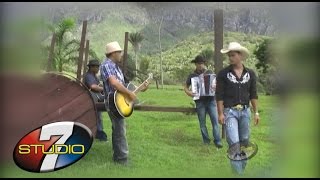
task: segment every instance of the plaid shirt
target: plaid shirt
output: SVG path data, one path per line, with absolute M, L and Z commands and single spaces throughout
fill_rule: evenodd
M 110 93 L 111 92 L 115 92 L 115 91 L 114 87 L 112 87 L 108 80 L 109 77 L 114 76 L 118 81 L 124 85 L 125 85 L 124 76 L 121 70 L 118 65 L 111 60 L 107 58 L 106 58 L 102 64 L 100 66 L 100 70 L 101 76 L 104 86 L 104 90 L 106 94 Z

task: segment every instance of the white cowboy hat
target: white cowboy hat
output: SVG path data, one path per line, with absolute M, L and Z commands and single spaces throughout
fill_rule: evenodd
M 119 51 L 123 51 L 120 46 L 118 42 L 116 41 L 112 42 L 111 42 L 106 45 L 106 54 L 109 54 L 113 52 Z
M 224 54 L 229 52 L 232 51 L 239 51 L 247 57 L 249 54 L 249 50 L 246 48 L 242 46 L 237 42 L 233 42 L 229 43 L 229 44 L 227 49 L 221 49 L 220 52 Z

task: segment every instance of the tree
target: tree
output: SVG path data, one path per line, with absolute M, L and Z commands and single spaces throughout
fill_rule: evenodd
M 135 62 L 134 61 L 131 55 L 131 54 L 128 53 L 127 60 L 126 71 L 125 71 L 124 70 L 122 66 L 122 63 L 120 63 L 120 67 L 121 67 L 123 71 L 127 73 L 124 74 L 125 78 L 128 82 L 133 80 L 136 76 Z
M 149 56 L 143 56 L 141 57 L 140 66 L 140 71 L 145 72 L 147 73 L 149 69 L 150 61 L 151 61 Z
M 260 43 L 255 50 L 253 54 L 255 55 L 258 60 L 258 62 L 256 64 L 257 69 L 262 69 L 263 74 L 264 73 L 267 73 L 269 70 L 271 65 L 270 61 L 272 57 L 270 51 L 268 47 L 270 46 L 271 42 L 270 40 L 266 39 Z
M 260 83 L 264 86 L 267 96 L 273 94 L 277 87 L 276 88 L 277 83 L 276 68 L 275 60 L 271 52 L 271 45 L 272 41 L 268 39 L 266 39 L 260 43 L 255 50 L 253 54 L 255 55 L 258 60 L 256 64 L 256 68 L 260 71 L 259 75 L 259 79 Z
M 62 72 L 63 68 L 63 64 L 68 63 L 72 61 L 75 61 L 77 57 L 75 56 L 74 56 L 77 50 L 74 45 L 77 43 L 77 39 L 73 39 L 69 41 L 67 41 L 66 34 L 72 30 L 75 26 L 75 20 L 71 18 L 66 18 L 64 19 L 63 19 L 58 23 L 56 27 L 54 25 L 50 26 L 49 25 L 50 30 L 56 34 L 56 46 L 54 54 L 53 69 Z
M 208 62 L 206 63 L 209 67 L 212 66 L 213 68 L 213 63 L 214 53 L 213 49 L 209 48 L 205 49 L 199 54 Z
M 141 47 L 141 43 L 144 38 L 142 34 L 143 33 L 137 32 L 133 33 L 130 33 L 129 37 L 129 41 L 132 45 L 134 47 L 135 59 L 135 69 L 139 70 L 138 63 L 137 54 Z M 136 70 L 136 74 L 137 76 L 137 72 Z
M 64 65 L 69 64 L 76 64 L 78 57 L 78 53 L 80 45 L 80 40 L 76 39 L 77 38 L 72 37 L 71 31 L 75 28 L 76 23 L 75 19 L 71 18 L 65 18 L 56 24 L 57 25 L 51 24 L 47 24 L 48 29 L 52 32 L 56 34 L 56 41 L 52 65 L 53 70 L 57 71 L 62 72 L 64 68 Z M 89 49 L 89 55 L 93 58 L 99 59 L 98 58 L 95 52 L 91 49 Z M 44 50 L 46 54 L 48 54 L 50 47 L 45 45 Z

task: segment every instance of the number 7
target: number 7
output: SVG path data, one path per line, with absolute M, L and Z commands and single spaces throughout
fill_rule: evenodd
M 72 134 L 74 125 L 74 122 L 58 122 L 56 123 L 50 124 L 42 126 L 41 132 L 40 135 L 40 141 L 45 140 L 50 140 L 51 136 L 56 135 L 62 135 L 59 139 L 55 144 L 64 144 Z M 40 172 L 42 172 L 52 170 L 56 167 L 55 166 L 58 156 L 58 154 L 50 154 L 46 155 L 41 165 Z M 58 147 L 58 151 L 60 152 L 61 148 L 62 147 Z M 52 151 L 52 147 L 51 147 L 49 151 Z

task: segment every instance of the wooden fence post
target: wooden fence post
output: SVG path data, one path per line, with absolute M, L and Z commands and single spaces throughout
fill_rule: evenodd
M 77 73 L 77 80 L 78 78 L 81 82 L 81 75 L 83 59 L 83 55 L 85 42 L 86 34 L 87 24 L 87 20 L 86 20 L 84 21 L 83 22 L 82 33 L 80 45 L 79 54 L 78 64 Z
M 214 12 L 214 64 L 215 72 L 217 75 L 219 71 L 222 70 L 223 66 L 223 57 L 220 51 L 223 47 L 223 10 L 221 9 L 215 9 Z M 225 138 L 225 127 L 226 126 L 222 125 L 222 138 Z
M 84 76 L 88 60 L 89 56 L 89 40 L 86 40 L 85 53 L 85 58 L 83 66 L 82 80 L 84 83 Z

